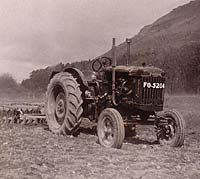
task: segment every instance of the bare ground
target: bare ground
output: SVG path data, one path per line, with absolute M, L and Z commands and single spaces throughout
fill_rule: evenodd
M 200 127 L 199 123 L 200 117 L 200 97 L 196 96 L 182 97 L 184 96 L 176 96 L 174 97 L 167 97 L 166 104 L 166 108 L 177 108 L 183 115 L 187 124 L 187 132 L 185 144 L 182 148 L 173 148 L 161 146 L 155 142 L 155 135 L 153 127 L 142 126 L 138 126 L 137 131 L 137 136 L 132 138 L 126 139 L 123 145 L 122 149 L 107 149 L 100 146 L 97 142 L 97 137 L 88 130 L 84 129 L 78 137 L 64 136 L 55 135 L 48 131 L 45 126 L 30 126 L 10 125 L 0 122 L 0 179 L 62 179 L 73 178 L 77 179 L 88 178 L 104 178 L 113 179 L 122 178 L 145 179 L 149 178 L 156 179 L 182 179 L 186 178 L 195 179 L 200 179 Z

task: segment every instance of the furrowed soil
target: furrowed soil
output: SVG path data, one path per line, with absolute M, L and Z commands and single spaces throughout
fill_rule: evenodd
M 18 124 L 11 125 L 0 122 L 0 179 L 73 179 L 91 178 L 122 179 L 128 178 L 137 179 L 159 179 L 200 179 L 200 126 L 199 122 L 200 118 L 200 96 L 167 96 L 165 108 L 173 108 L 181 112 L 185 119 L 187 125 L 186 140 L 184 146 L 180 148 L 173 148 L 161 146 L 155 142 L 156 138 L 153 126 L 137 126 L 137 136 L 125 140 L 122 149 L 108 149 L 104 148 L 97 143 L 97 137 L 90 128 L 89 121 L 84 121 L 82 131 L 78 137 L 56 135 L 47 130 L 47 127 L 42 125 L 34 126 L 35 125 L 22 126 Z

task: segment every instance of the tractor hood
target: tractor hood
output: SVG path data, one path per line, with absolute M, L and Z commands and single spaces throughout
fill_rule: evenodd
M 144 76 L 142 75 L 147 76 L 147 75 L 154 76 L 164 76 L 165 74 L 163 70 L 159 68 L 152 66 L 144 66 L 146 67 L 140 66 L 116 66 L 115 69 L 116 72 L 121 73 L 128 73 L 128 75 L 133 76 Z M 112 67 L 108 67 L 104 70 L 107 71 L 112 71 Z

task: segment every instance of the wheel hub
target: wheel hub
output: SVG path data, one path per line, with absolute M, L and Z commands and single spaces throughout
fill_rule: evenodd
M 175 132 L 174 127 L 170 124 L 166 126 L 165 127 L 165 133 L 168 138 L 172 138 L 174 136 Z
M 114 135 L 113 129 L 113 125 L 109 118 L 106 118 L 104 121 L 103 131 L 104 135 L 103 139 L 105 143 L 111 143 L 113 139 Z
M 159 126 L 157 132 L 157 136 L 163 140 L 168 141 L 170 141 L 174 138 L 175 134 L 175 128 L 174 123 L 170 120 L 168 118 L 167 124 Z
M 59 100 L 58 104 L 57 105 L 57 113 L 59 114 L 63 114 L 64 110 L 64 101 L 63 100 Z
M 61 124 L 63 123 L 66 111 L 66 107 L 65 96 L 63 92 L 62 92 L 58 94 L 56 98 L 56 106 L 55 110 L 57 118 L 57 122 L 60 124 Z

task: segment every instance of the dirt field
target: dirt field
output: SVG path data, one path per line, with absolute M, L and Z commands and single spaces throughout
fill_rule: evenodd
M 97 142 L 97 137 L 89 130 L 83 129 L 81 134 L 77 137 L 65 136 L 67 137 L 54 135 L 43 126 L 30 126 L 10 125 L 0 122 L 0 179 L 7 179 L 74 179 L 90 178 L 123 179 L 127 178 L 138 179 L 159 179 L 200 179 L 200 127 L 199 123 L 200 117 L 200 96 L 176 96 L 166 98 L 166 108 L 174 108 L 180 111 L 183 115 L 187 124 L 187 132 L 185 144 L 182 148 L 175 148 L 163 147 L 155 143 L 155 136 L 153 128 L 142 126 L 138 126 L 137 131 L 137 137 L 126 139 L 123 145 L 122 149 L 107 149 L 100 146 Z

